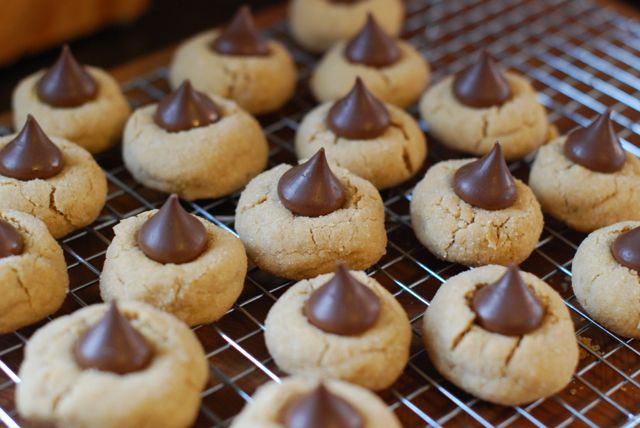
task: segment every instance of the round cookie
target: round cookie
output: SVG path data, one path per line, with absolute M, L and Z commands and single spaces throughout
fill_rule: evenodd
M 638 275 L 638 271 L 625 266 L 618 262 L 612 253 L 612 245 L 619 236 L 640 226 L 640 221 L 629 221 L 614 224 L 594 231 L 582 241 L 576 253 L 572 263 L 572 284 L 577 300 L 589 315 L 617 334 L 627 337 L 640 337 L 640 309 L 637 304 L 640 299 L 640 287 Z
M 55 312 L 62 305 L 68 290 L 69 280 L 64 256 L 61 248 L 51 236 L 43 222 L 28 214 L 12 210 L 0 210 L 0 285 L 2 297 L 0 303 L 0 334 L 5 334 L 34 323 Z M 9 255 L 4 251 L 12 241 L 17 244 Z M 13 234 L 14 240 L 10 239 L 12 230 L 17 236 Z M 9 224 L 9 233 L 5 230 Z
M 324 274 L 295 284 L 285 292 L 271 308 L 265 321 L 265 339 L 267 347 L 279 368 L 290 374 L 307 374 L 323 378 L 336 378 L 375 390 L 385 389 L 395 382 L 408 362 L 411 339 L 411 328 L 406 313 L 394 297 L 375 280 L 363 272 L 349 271 L 340 266 L 336 273 Z M 332 295 L 349 293 L 348 285 L 336 285 L 336 279 L 345 273 L 373 292 L 379 304 L 377 316 L 364 331 L 351 334 L 342 334 L 329 332 L 317 326 L 307 315 L 309 298 L 319 289 L 330 282 Z M 361 297 L 357 299 L 357 306 L 349 309 L 351 321 L 362 307 L 366 307 L 369 302 Z M 329 301 L 344 311 L 351 302 L 347 301 L 338 302 Z M 345 328 L 334 320 L 332 328 Z M 330 299 L 325 298 L 322 305 Z M 362 318 L 369 314 L 363 313 Z
M 388 33 L 395 36 L 399 34 L 404 20 L 404 6 L 402 0 L 362 0 L 355 2 L 341 2 L 329 0 L 292 0 L 289 7 L 289 26 L 294 39 L 304 48 L 313 52 L 323 52 L 339 41 L 345 40 L 355 35 L 366 22 L 368 14 L 372 14 L 384 30 Z
M 26 346 L 25 355 L 19 374 L 21 381 L 17 386 L 16 397 L 18 413 L 27 420 L 61 426 L 101 428 L 156 426 L 175 428 L 190 426 L 196 418 L 200 400 L 200 393 L 208 377 L 207 362 L 202 347 L 192 332 L 182 323 L 170 315 L 143 304 L 135 302 L 122 302 L 120 309 L 129 322 L 151 347 L 153 355 L 148 366 L 133 373 L 121 374 L 95 369 L 83 369 L 74 357 L 74 348 L 82 335 L 109 313 L 107 304 L 93 305 L 52 321 L 33 335 Z
M 236 417 L 230 427 L 235 428 L 279 428 L 285 426 L 282 420 L 282 414 L 290 404 L 300 397 L 312 393 L 320 384 L 319 380 L 309 377 L 293 376 L 280 379 L 281 383 L 271 382 L 259 387 L 254 394 L 251 400 Z M 321 383 L 332 394 L 347 402 L 363 419 L 363 428 L 400 428 L 401 424 L 393 412 L 389 410 L 381 399 L 366 389 L 339 380 L 326 380 Z
M 120 140 L 125 123 L 130 113 L 130 108 L 117 82 L 106 72 L 96 67 L 86 67 L 86 71 L 94 80 L 97 87 L 97 93 L 94 98 L 76 106 L 68 107 L 61 107 L 53 106 L 43 101 L 38 95 L 37 86 L 47 71 L 42 70 L 27 77 L 20 82 L 14 91 L 12 103 L 13 113 L 13 121 L 15 129 L 21 128 L 27 119 L 27 115 L 31 114 L 38 118 L 39 123 L 48 134 L 67 139 L 79 145 L 91 153 L 101 152 L 115 145 Z M 61 61 L 75 61 L 66 47 L 55 66 L 62 67 Z
M 217 96 L 212 96 L 220 117 L 210 124 L 176 132 L 171 132 L 158 125 L 154 119 L 158 108 L 156 104 L 143 107 L 135 111 L 127 123 L 123 139 L 123 157 L 126 166 L 136 180 L 148 187 L 169 193 L 176 193 L 186 200 L 205 198 L 214 198 L 230 194 L 241 188 L 253 177 L 266 167 L 268 154 L 268 145 L 259 123 L 251 116 L 238 107 L 235 103 Z M 193 89 L 186 83 L 172 96 L 178 96 L 188 91 L 193 98 Z
M 569 313 L 560 296 L 546 283 L 532 274 L 520 272 L 522 279 L 544 308 L 541 323 L 531 332 L 521 335 L 506 335 L 492 332 L 479 325 L 476 314 L 470 304 L 477 290 L 500 279 L 505 273 L 505 267 L 489 265 L 467 271 L 448 279 L 439 289 L 424 315 L 423 328 L 423 338 L 428 355 L 440 373 L 459 387 L 484 400 L 503 405 L 520 405 L 551 395 L 561 390 L 569 382 L 578 362 L 578 347 Z

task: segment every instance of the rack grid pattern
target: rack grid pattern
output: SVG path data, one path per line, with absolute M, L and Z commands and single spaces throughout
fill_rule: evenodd
M 571 312 L 579 340 L 581 357 L 577 372 L 567 388 L 555 396 L 518 407 L 494 406 L 470 396 L 441 377 L 433 368 L 421 345 L 420 330 L 422 315 L 441 283 L 466 268 L 436 259 L 418 243 L 410 227 L 408 208 L 414 181 L 383 193 L 389 242 L 386 256 L 368 272 L 396 296 L 410 317 L 414 335 L 410 362 L 401 378 L 381 395 L 406 427 L 433 426 L 634 426 L 640 423 L 640 341 L 618 337 L 590 318 L 579 305 L 571 291 L 571 263 L 576 247 L 585 236 L 548 217 L 539 245 L 521 268 L 541 276 L 562 295 Z M 434 81 L 463 68 L 484 48 L 489 48 L 505 66 L 530 76 L 554 124 L 562 133 L 611 107 L 626 148 L 639 156 L 640 132 L 640 25 L 588 0 L 408 0 L 404 37 L 420 50 L 432 65 Z M 292 283 L 250 268 L 242 296 L 225 317 L 215 324 L 193 328 L 206 350 L 211 374 L 195 426 L 227 427 L 260 384 L 283 377 L 268 354 L 263 340 L 264 320 L 271 305 Z M 106 249 L 113 236 L 112 228 L 119 220 L 159 206 L 167 196 L 138 185 L 124 168 L 118 149 L 98 157 L 109 181 L 108 202 L 98 222 L 61 240 L 71 276 L 71 290 L 63 306 L 54 318 L 100 301 L 98 283 Z M 295 98 L 282 111 L 260 118 L 270 144 L 270 166 L 295 162 L 292 142 L 299 120 L 315 104 L 305 84 L 317 58 L 301 50 L 290 39 L 283 21 L 267 29 L 269 35 L 286 43 L 300 67 L 300 85 Z M 27 338 L 45 322 L 0 337 L 0 419 L 7 427 L 30 426 L 15 411 L 14 392 Z M 133 107 L 156 101 L 169 91 L 164 66 L 122 85 Z M 184 206 L 233 233 L 234 213 L 238 197 L 237 193 L 224 199 L 197 201 Z M 433 162 L 459 156 L 430 141 L 429 159 L 419 178 Z M 526 179 L 528 171 L 527 161 L 510 165 L 516 176 Z

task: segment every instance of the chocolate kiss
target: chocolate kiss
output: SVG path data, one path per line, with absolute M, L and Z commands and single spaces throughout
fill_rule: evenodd
M 373 67 L 384 67 L 395 63 L 401 57 L 401 52 L 395 39 L 389 36 L 378 24 L 371 13 L 368 13 L 367 22 L 360 32 L 347 43 L 345 50 L 345 55 L 349 61 Z
M 137 243 L 147 257 L 160 263 L 172 263 L 179 264 L 192 261 L 206 250 L 208 242 L 208 237 L 206 229 L 200 221 L 182 208 L 177 195 L 172 194 L 158 211 L 142 225 L 137 237 Z
M 9 177 L 21 180 L 46 179 L 54 176 L 62 171 L 64 163 L 61 151 L 46 135 L 32 116 L 28 115 L 22 130 L 7 144 L 0 151 L 0 174 Z
M 97 84 L 93 78 L 77 61 L 72 54 L 68 46 L 65 45 L 57 61 L 46 72 L 40 79 L 37 84 L 37 96 L 44 102 L 54 107 L 66 108 L 79 106 L 95 98 L 97 94 L 98 90 Z
M 340 181 L 331 171 L 322 147 L 315 155 L 305 162 L 288 170 L 280 179 L 278 183 L 278 195 L 282 204 L 294 214 L 311 217 L 317 217 L 331 213 L 341 208 L 346 201 L 346 194 Z
M 511 264 L 507 268 L 504 274 L 494 283 L 485 286 L 477 290 L 473 296 L 472 307 L 476 315 L 477 323 L 485 329 L 492 332 L 510 336 L 523 335 L 533 331 L 541 325 L 544 315 L 544 309 L 537 297 L 530 291 L 521 276 L 517 265 Z
M 137 331 L 118 309 L 116 303 L 112 302 L 108 310 L 100 321 L 84 333 L 76 342 L 73 349 L 74 356 L 78 365 L 84 369 L 94 369 L 116 373 L 121 375 L 139 371 L 147 367 L 152 360 L 153 354 L 151 347 L 145 337 Z
M 221 54 L 241 56 L 262 56 L 267 55 L 271 52 L 267 43 L 259 33 L 253 20 L 249 7 L 243 6 L 238 11 L 231 22 L 210 45 L 213 50 Z
M 326 121 L 327 125 L 336 136 L 345 138 L 358 140 L 375 138 L 383 134 L 388 128 L 390 124 L 390 116 L 387 107 L 370 93 L 360 78 L 358 77 L 351 91 L 343 98 L 336 101 L 330 109 Z
M 626 158 L 625 153 L 613 128 L 613 125 L 610 119 L 611 112 L 608 110 L 586 127 L 573 130 L 568 135 L 564 145 L 564 153 L 567 158 L 580 165 L 590 170 L 598 172 L 609 173 L 615 172 L 621 169 L 624 165 Z
M 321 382 L 315 389 L 297 398 L 292 400 L 286 405 L 281 418 L 286 428 L 364 428 L 365 424 L 363 417 L 351 404 L 342 398 L 332 393 Z
M 628 268 L 640 272 L 640 227 L 637 227 L 619 235 L 614 241 L 611 246 L 611 250 L 614 257 L 618 263 Z
M 209 97 L 204 94 L 193 89 L 189 81 L 185 80 L 176 90 L 163 98 L 158 105 L 154 117 L 155 123 L 162 128 L 170 132 L 178 132 L 209 125 L 216 122 L 220 119 L 221 115 L 217 106 Z
M 484 108 L 502 104 L 510 98 L 511 92 L 509 84 L 499 69 L 494 59 L 487 51 L 483 51 L 478 62 L 456 75 L 453 85 L 454 94 L 461 103 L 474 108 Z
M 471 205 L 488 210 L 498 210 L 508 208 L 514 204 L 518 196 L 514 178 L 511 174 L 503 157 L 500 144 L 496 143 L 491 151 L 481 158 L 464 165 L 457 170 L 453 179 L 453 187 L 456 194 L 463 200 Z
M 5 257 L 21 255 L 24 250 L 24 242 L 22 237 L 13 225 L 4 220 L 0 219 L 0 259 Z
M 355 335 L 365 332 L 375 324 L 380 312 L 380 301 L 377 295 L 370 289 L 355 279 L 343 263 L 338 263 L 333 277 L 326 283 L 312 293 L 304 305 L 304 313 L 311 324 L 326 332 L 341 335 Z

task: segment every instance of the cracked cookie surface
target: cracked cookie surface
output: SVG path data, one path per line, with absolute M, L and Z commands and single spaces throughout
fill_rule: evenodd
M 534 88 L 525 78 L 517 74 L 506 72 L 505 77 L 509 83 L 512 93 L 512 98 L 500 106 L 478 109 L 463 105 L 456 99 L 452 89 L 454 77 L 450 76 L 433 86 L 425 93 L 420 102 L 420 113 L 427 123 L 429 133 L 445 146 L 459 151 L 476 155 L 483 155 L 490 152 L 496 141 L 500 142 L 506 161 L 523 158 L 545 143 L 549 134 L 549 126 L 545 110 L 538 100 Z
M 389 387 L 401 374 L 408 360 L 411 337 L 411 328 L 405 311 L 392 295 L 374 279 L 361 272 L 350 272 L 358 281 L 371 289 L 380 300 L 380 313 L 376 322 L 370 329 L 360 335 L 344 336 L 325 332 L 311 324 L 303 313 L 303 308 L 310 295 L 333 277 L 334 273 L 324 274 L 311 279 L 300 281 L 287 290 L 271 308 L 265 321 L 265 339 L 267 347 L 279 368 L 290 374 L 304 374 L 326 378 L 337 378 L 374 390 L 380 390 Z
M 531 189 L 519 180 L 515 180 L 518 197 L 513 205 L 505 209 L 492 211 L 474 207 L 461 199 L 455 192 L 452 186 L 453 177 L 457 169 L 473 160 L 467 159 L 439 162 L 430 168 L 423 179 L 415 186 L 410 206 L 412 226 L 417 237 L 426 248 L 440 259 L 472 266 L 496 263 L 495 264 L 521 263 L 533 252 L 543 229 L 543 217 L 541 209 Z
M 543 281 L 532 274 L 521 272 L 523 279 L 545 308 L 545 314 L 541 325 L 534 331 L 522 336 L 507 336 L 487 331 L 475 323 L 475 314 L 470 306 L 470 300 L 478 287 L 495 282 L 505 271 L 503 266 L 489 265 L 467 271 L 448 279 L 439 289 L 426 312 L 423 321 L 423 340 L 430 359 L 441 374 L 462 389 L 484 400 L 503 405 L 517 405 L 526 403 L 557 393 L 569 383 L 578 362 L 578 348 L 573 325 L 568 310 L 559 294 Z
M 328 102 L 318 107 L 307 114 L 298 128 L 295 139 L 296 154 L 300 160 L 313 156 L 320 148 L 324 148 L 328 160 L 373 183 L 377 188 L 382 189 L 397 185 L 411 178 L 422 166 L 427 154 L 426 140 L 419 126 L 411 116 L 399 108 L 386 104 L 391 120 L 390 126 L 381 136 L 366 140 L 351 140 L 337 137 L 326 125 L 327 113 L 334 103 Z
M 84 428 L 151 427 L 186 428 L 195 420 L 200 402 L 200 393 L 208 378 L 207 362 L 202 347 L 193 333 L 181 322 L 170 315 L 138 302 L 120 302 L 119 309 L 148 341 L 154 350 L 154 356 L 149 366 L 141 371 L 122 375 L 91 369 L 84 370 L 77 364 L 73 355 L 73 345 L 85 331 L 100 320 L 109 307 L 105 304 L 93 305 L 79 310 L 70 315 L 58 318 L 37 331 L 26 344 L 25 355 L 19 374 L 21 381 L 16 390 L 17 410 L 25 419 L 60 426 Z

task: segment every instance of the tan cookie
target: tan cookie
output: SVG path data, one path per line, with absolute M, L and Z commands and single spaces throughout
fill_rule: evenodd
M 334 2 L 330 0 L 292 0 L 289 7 L 289 24 L 291 32 L 296 41 L 307 50 L 314 52 L 322 52 L 333 46 L 336 42 L 348 39 L 357 33 L 365 23 L 369 13 L 373 14 L 380 25 L 386 32 L 392 35 L 399 35 L 404 18 L 404 6 L 402 0 L 361 0 L 357 2 L 347 3 Z
M 566 158 L 563 153 L 563 149 L 566 136 L 562 136 L 540 149 L 532 166 L 529 179 L 529 183 L 544 211 L 577 230 L 587 232 L 615 223 L 626 220 L 640 220 L 640 160 L 628 152 L 624 167 L 616 173 L 601 173 L 592 171 Z
M 580 304 L 587 312 L 591 316 L 606 327 L 618 334 L 627 337 L 640 337 L 640 283 L 638 272 L 622 265 L 612 256 L 611 247 L 614 240 L 621 234 L 639 226 L 639 221 L 617 223 L 592 232 L 579 246 L 572 263 L 572 284 L 574 292 Z
M 90 306 L 52 321 L 33 335 L 26 346 L 25 355 L 19 374 L 21 381 L 17 386 L 16 397 L 18 411 L 26 419 L 58 426 L 83 428 L 150 427 L 182 428 L 190 426 L 196 418 L 200 400 L 200 393 L 208 378 L 207 362 L 202 347 L 193 333 L 181 322 L 170 315 L 143 304 L 135 302 L 121 302 L 120 309 L 133 325 L 152 345 L 154 355 L 150 365 L 141 371 L 122 375 L 91 369 L 83 369 L 76 363 L 73 353 L 74 344 L 84 332 L 102 318 L 108 307 L 103 304 Z
M 271 308 L 265 321 L 265 339 L 267 347 L 279 368 L 290 374 L 307 374 L 324 378 L 338 378 L 374 390 L 385 389 L 395 382 L 402 372 L 408 360 L 411 340 L 411 328 L 405 311 L 391 294 L 374 279 L 369 277 L 363 272 L 352 271 L 351 274 L 361 283 L 373 290 L 381 303 L 378 318 L 371 328 L 362 334 L 351 336 L 328 333 L 311 324 L 303 312 L 304 305 L 312 293 L 330 280 L 334 273 L 324 274 L 311 279 L 298 282 L 286 291 Z
M 177 88 L 184 80 L 189 79 L 195 88 L 211 96 L 218 95 L 235 101 L 244 109 L 253 114 L 261 114 L 277 110 L 287 102 L 294 93 L 297 77 L 296 67 L 290 55 L 284 46 L 278 42 L 268 41 L 270 54 L 266 56 L 239 56 L 223 55 L 215 52 L 208 45 L 217 38 L 218 31 L 207 31 L 187 40 L 177 50 L 170 65 L 169 78 L 172 88 Z
M 179 132 L 168 132 L 157 125 L 153 118 L 156 108 L 155 104 L 136 110 L 127 123 L 123 140 L 123 156 L 125 164 L 136 180 L 148 187 L 169 193 L 176 193 L 186 200 L 205 198 L 214 198 L 230 194 L 240 189 L 253 177 L 266 167 L 268 154 L 268 145 L 259 123 L 251 116 L 239 108 L 234 102 L 214 96 L 213 99 L 220 109 L 223 117 L 219 121 L 209 125 Z
M 297 216 L 283 206 L 278 196 L 277 185 L 280 178 L 292 166 L 280 165 L 259 175 L 250 182 L 242 193 L 236 211 L 235 227 L 246 247 L 249 258 L 264 271 L 289 279 L 302 279 L 333 271 L 336 260 L 343 260 L 351 269 L 367 269 L 384 255 L 387 241 L 384 220 L 384 207 L 381 197 L 373 185 L 341 168 L 333 167 L 332 171 L 342 183 L 347 194 L 347 200 L 343 208 L 326 215 L 318 217 Z
M 290 401 L 312 391 L 318 384 L 318 380 L 308 377 L 295 376 L 281 379 L 281 383 L 270 382 L 258 388 L 253 396 L 252 401 L 245 406 L 232 423 L 231 428 L 284 428 L 281 418 L 282 411 Z M 344 382 L 336 380 L 328 380 L 323 382 L 330 392 L 345 400 L 358 411 L 364 420 L 363 428 L 400 428 L 401 424 L 393 412 L 389 410 L 381 399 L 366 389 Z
M 10 223 L 18 232 L 24 245 L 22 254 L 0 258 L 0 286 L 2 297 L 0 301 L 0 334 L 11 332 L 24 326 L 32 324 L 55 312 L 62 304 L 68 291 L 69 279 L 62 249 L 52 237 L 43 222 L 28 214 L 12 210 L 1 210 L 0 219 Z
M 141 227 L 157 210 L 153 210 L 123 220 L 114 227 L 115 236 L 107 250 L 105 262 L 100 281 L 101 295 L 104 301 L 139 300 L 171 313 L 189 325 L 193 325 L 212 322 L 222 317 L 238 298 L 243 288 L 247 267 L 247 258 L 242 244 L 238 238 L 205 220 L 198 218 L 206 228 L 209 242 L 206 250 L 196 259 L 190 262 L 179 264 L 162 264 L 147 257 L 137 245 L 137 235 Z
M 24 181 L 0 175 L 0 209 L 12 209 L 29 213 L 42 220 L 47 226 L 54 238 L 60 238 L 74 231 L 90 224 L 98 217 L 106 201 L 107 191 L 107 182 L 103 172 L 90 154 L 85 149 L 62 138 L 51 137 L 52 142 L 62 151 L 64 167 L 60 173 L 48 179 L 36 179 Z M 13 139 L 15 135 L 0 137 L 0 149 Z
M 401 51 L 401 58 L 394 64 L 380 68 L 351 63 L 344 55 L 345 42 L 338 43 L 329 50 L 316 67 L 310 81 L 310 87 L 316 99 L 323 102 L 340 98 L 348 93 L 352 87 L 357 77 L 361 78 L 372 93 L 383 101 L 405 108 L 413 104 L 419 97 L 427 86 L 430 76 L 430 69 L 428 64 L 419 52 L 408 43 L 398 39 L 398 46 Z
M 494 264 L 521 263 L 533 252 L 543 229 L 543 217 L 540 207 L 531 189 L 519 180 L 515 180 L 518 196 L 516 202 L 509 208 L 493 211 L 475 207 L 462 200 L 455 192 L 452 186 L 453 176 L 459 167 L 471 161 L 467 159 L 440 162 L 431 167 L 425 176 L 414 188 L 410 209 L 413 229 L 421 243 L 427 247 L 438 258 L 471 266 Z
M 83 147 L 91 153 L 101 152 L 115 145 L 120 140 L 125 123 L 130 113 L 130 108 L 115 79 L 103 70 L 93 67 L 85 68 L 95 80 L 98 86 L 98 93 L 96 98 L 78 107 L 70 108 L 58 108 L 50 106 L 39 99 L 35 88 L 37 83 L 44 73 L 44 69 L 20 81 L 13 94 L 13 119 L 15 129 L 20 129 L 26 120 L 28 114 L 34 115 L 43 129 L 47 134 L 65 138 Z
M 509 83 L 512 93 L 512 98 L 500 106 L 485 108 L 471 108 L 460 103 L 452 92 L 453 76 L 449 76 L 428 90 L 424 95 L 420 103 L 420 113 L 427 123 L 430 134 L 448 147 L 463 152 L 479 155 L 489 153 L 496 141 L 500 141 L 506 160 L 519 159 L 534 151 L 548 140 L 549 126 L 544 107 L 539 103 L 535 90 L 529 81 L 516 73 L 506 72 L 505 77 Z
M 517 405 L 526 403 L 554 394 L 566 386 L 574 372 L 578 361 L 578 348 L 569 312 L 557 292 L 536 276 L 525 272 L 520 272 L 527 285 L 542 303 L 545 309 L 545 314 L 541 325 L 534 331 L 522 336 L 510 336 L 489 332 L 474 322 L 476 317 L 468 302 L 480 286 L 496 282 L 505 271 L 503 266 L 489 265 L 467 271 L 450 278 L 439 289 L 424 316 L 423 327 L 423 338 L 427 352 L 433 363 L 440 373 L 459 387 L 484 400 L 503 405 Z
M 425 137 L 418 125 L 412 117 L 401 109 L 387 104 L 391 119 L 391 124 L 385 133 L 377 138 L 366 140 L 352 140 L 337 137 L 326 125 L 327 114 L 333 103 L 329 102 L 317 107 L 305 116 L 297 131 L 295 141 L 296 152 L 299 159 L 307 159 L 323 147 L 330 161 L 371 182 L 379 189 L 395 186 L 411 178 L 422 166 L 426 157 L 427 149 Z

